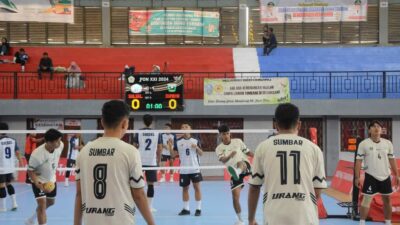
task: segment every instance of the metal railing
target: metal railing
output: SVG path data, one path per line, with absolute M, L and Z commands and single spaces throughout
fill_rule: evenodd
M 237 78 L 244 77 L 248 78 L 255 77 L 288 77 L 290 81 L 291 97 L 294 99 L 351 99 L 374 98 L 400 98 L 400 71 L 375 71 L 361 72 L 353 71 L 351 72 L 346 71 L 342 72 L 267 72 L 257 73 L 245 72 L 241 73 L 237 72 L 182 72 L 184 75 L 184 95 L 186 99 L 203 99 L 203 86 L 205 78 Z M 23 72 L 0 72 L 0 99 L 111 99 L 124 98 L 125 83 L 120 73 L 112 72 L 104 72 L 82 73 L 82 78 L 76 86 L 67 85 L 69 81 L 66 77 L 65 73 L 55 73 L 52 81 L 49 74 L 43 74 L 43 79 L 39 81 L 37 73 Z

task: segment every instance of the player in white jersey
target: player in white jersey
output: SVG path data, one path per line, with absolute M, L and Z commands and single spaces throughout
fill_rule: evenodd
M 79 151 L 83 148 L 84 144 L 83 140 L 82 142 L 81 134 L 77 133 L 72 136 L 69 141 L 67 157 L 67 163 L 66 167 L 69 168 L 73 168 L 75 165 L 77 156 L 78 156 Z M 66 170 L 65 181 L 64 186 L 67 187 L 69 186 L 69 179 L 71 172 L 69 169 L 67 172 Z
M 392 143 L 388 139 L 381 138 L 382 126 L 380 122 L 375 120 L 369 124 L 368 129 L 371 137 L 362 141 L 359 145 L 356 158 L 355 171 L 355 184 L 360 187 L 360 173 L 362 161 L 364 161 L 365 171 L 365 178 L 362 190 L 363 198 L 360 211 L 360 225 L 365 225 L 365 221 L 367 217 L 370 205 L 373 195 L 380 193 L 382 197 L 385 221 L 386 225 L 391 225 L 392 209 L 390 195 L 392 192 L 391 177 L 390 179 L 391 171 L 393 173 L 396 186 L 398 187 L 400 183 L 396 161 L 394 156 Z
M 322 189 L 327 187 L 324 167 L 323 154 L 319 147 L 310 141 L 297 135 L 299 129 L 301 125 L 299 118 L 299 110 L 295 105 L 288 103 L 278 105 L 275 112 L 275 125 L 280 133 L 260 143 L 255 152 L 252 169 L 248 199 L 249 221 L 249 225 L 256 225 L 255 216 L 261 186 L 264 185 L 263 205 L 264 225 L 318 225 L 319 223 L 317 204 Z
M 104 136 L 90 142 L 81 150 L 76 161 L 76 184 L 77 192 L 75 202 L 74 221 L 74 225 L 82 225 L 82 219 L 84 224 L 89 225 L 109 225 L 113 224 L 130 225 L 134 225 L 136 208 L 137 206 L 148 225 L 155 225 L 154 220 L 150 211 L 144 191 L 144 182 L 142 172 L 142 166 L 138 150 L 133 146 L 121 140 L 128 128 L 129 122 L 129 108 L 124 102 L 117 100 L 113 100 L 103 104 L 101 122 L 104 129 Z
M 172 141 L 168 142 L 169 150 L 170 148 L 171 157 L 174 158 L 179 155 L 180 163 L 180 167 L 200 167 L 199 158 L 203 153 L 201 148 L 200 141 L 192 136 L 191 133 L 184 133 L 183 137 L 179 138 L 175 143 L 175 146 L 172 146 Z M 179 184 L 182 188 L 182 192 L 183 200 L 184 205 L 182 211 L 177 215 L 190 215 L 189 200 L 189 187 L 190 183 L 192 181 L 195 192 L 196 207 L 195 216 L 201 216 L 201 200 L 202 196 L 201 192 L 200 183 L 203 179 L 201 174 L 200 169 L 180 169 L 180 178 Z M 192 130 L 190 123 L 184 123 L 180 126 L 182 130 Z
M 36 148 L 33 152 L 29 161 L 28 172 L 30 178 L 32 182 L 32 189 L 37 202 L 36 212 L 24 223 L 29 224 L 35 224 L 36 215 L 38 220 L 39 225 L 45 225 L 47 222 L 46 209 L 54 204 L 57 191 L 56 178 L 56 170 L 58 166 L 59 159 L 64 147 L 64 146 L 61 140 L 62 134 L 58 131 L 54 129 L 49 129 L 45 134 L 44 139 L 45 143 Z M 44 184 L 50 182 L 54 183 L 55 187 L 53 191 L 49 192 L 44 188 Z
M 248 160 L 248 156 L 253 157 L 253 153 L 248 149 L 241 139 L 236 138 L 232 139 L 231 136 L 229 127 L 226 125 L 221 125 L 218 129 L 222 143 L 217 146 L 216 151 L 219 161 L 223 162 L 228 168 L 231 174 L 231 187 L 233 202 L 234 209 L 236 213 L 237 217 L 237 221 L 234 225 L 244 225 L 244 223 L 241 214 L 240 197 L 240 193 L 244 184 L 243 179 L 247 176 L 251 174 L 251 168 L 250 164 Z
M 161 156 L 162 144 L 161 137 L 159 133 L 152 130 L 151 126 L 153 122 L 153 118 L 150 114 L 143 115 L 143 122 L 146 128 L 139 129 L 145 132 L 137 133 L 134 139 L 134 144 L 139 150 L 143 167 L 143 168 L 147 168 L 156 167 L 160 164 Z M 157 170 L 148 170 L 144 172 L 147 184 L 147 196 L 150 208 L 153 212 L 157 211 L 152 206 L 154 195 L 154 182 L 157 182 Z
M 17 210 L 18 207 L 16 199 L 15 190 L 11 183 L 14 179 L 13 174 L 15 171 L 15 166 L 16 158 L 18 158 L 20 164 L 22 167 L 22 161 L 17 144 L 15 139 L 9 137 L 5 134 L 0 134 L 0 168 L 7 168 L 5 169 L 0 169 L 0 212 L 4 212 L 7 211 L 6 206 L 6 201 L 7 191 L 12 200 L 12 206 L 11 210 L 13 211 Z M 8 124 L 4 123 L 0 123 L 0 130 L 8 130 Z
M 171 156 L 170 152 L 168 148 L 168 142 L 172 142 L 172 145 L 175 145 L 176 139 L 176 135 L 168 132 L 168 130 L 171 130 L 172 126 L 170 123 L 166 123 L 164 127 L 165 133 L 161 134 L 162 144 L 161 163 L 162 166 L 173 166 L 173 162 L 174 162 L 173 158 L 171 158 Z M 166 171 L 165 170 L 161 170 L 162 178 L 161 176 L 160 182 L 165 182 L 165 175 Z M 173 176 L 174 172 L 173 170 L 170 170 L 170 182 L 174 182 Z

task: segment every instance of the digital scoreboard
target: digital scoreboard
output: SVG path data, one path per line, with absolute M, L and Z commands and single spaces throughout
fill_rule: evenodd
M 125 78 L 126 90 L 126 101 L 133 111 L 183 111 L 184 108 L 183 103 L 183 74 L 166 74 L 164 73 L 155 75 L 149 74 L 136 74 L 130 75 Z

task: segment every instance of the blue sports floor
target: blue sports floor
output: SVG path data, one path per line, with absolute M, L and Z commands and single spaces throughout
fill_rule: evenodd
M 181 190 L 177 183 L 162 183 L 155 186 L 155 196 L 153 205 L 158 211 L 154 213 L 156 224 L 161 225 L 233 225 L 236 221 L 235 214 L 232 205 L 231 195 L 228 182 L 220 181 L 204 181 L 201 186 L 203 195 L 202 206 L 202 217 L 194 217 L 194 215 L 181 217 L 176 215 L 182 209 Z M 68 188 L 64 187 L 63 183 L 59 183 L 57 196 L 55 205 L 47 211 L 49 225 L 69 225 L 73 224 L 73 208 L 75 193 L 75 186 L 72 182 Z M 17 199 L 19 206 L 18 210 L 14 212 L 10 211 L 0 213 L 0 225 L 23 225 L 26 218 L 32 215 L 36 205 L 31 188 L 25 184 L 14 184 L 17 192 Z M 325 206 L 329 214 L 334 215 L 344 215 L 347 211 L 337 206 L 335 200 L 327 196 L 323 196 Z M 320 225 L 355 225 L 359 223 L 348 219 L 326 219 L 320 221 Z M 241 201 L 243 218 L 247 220 L 247 195 L 248 191 L 247 186 L 242 190 Z M 262 221 L 261 204 L 260 204 L 257 211 L 257 222 L 262 225 Z M 194 193 L 191 191 L 191 212 L 194 213 L 195 206 Z M 135 224 L 144 225 L 145 223 L 138 212 Z M 11 208 L 11 200 L 7 199 L 8 208 Z M 384 224 L 382 223 L 377 223 L 367 222 L 367 224 Z

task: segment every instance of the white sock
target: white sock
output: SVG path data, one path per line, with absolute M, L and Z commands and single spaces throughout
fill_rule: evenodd
M 365 225 L 365 220 L 360 220 L 360 221 L 359 225 Z
M 391 220 L 385 220 L 385 225 L 391 225 Z
M 195 209 L 201 210 L 201 199 L 200 201 L 196 201 L 197 208 Z
M 14 193 L 13 195 L 11 195 L 13 206 L 16 206 L 17 205 L 16 196 Z
M 189 210 L 190 209 L 189 206 L 189 201 L 185 201 L 183 202 L 184 204 L 184 208 L 185 210 Z
M 236 215 L 237 215 L 238 222 L 239 221 L 243 222 L 242 218 L 241 213 L 237 213 Z
M 37 217 L 36 211 L 35 213 L 32 213 L 34 214 L 30 217 L 29 218 L 30 221 L 36 221 Z
M 0 209 L 5 209 L 6 205 L 6 198 L 0 198 Z
M 148 203 L 151 210 L 152 206 L 153 198 L 149 198 L 148 196 L 147 200 L 148 198 Z

